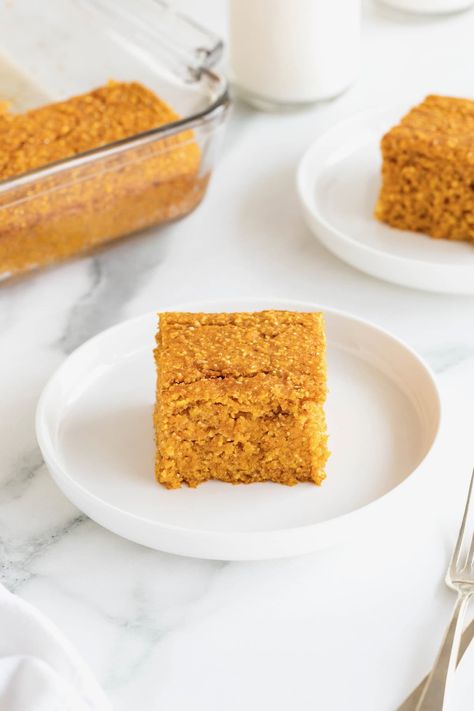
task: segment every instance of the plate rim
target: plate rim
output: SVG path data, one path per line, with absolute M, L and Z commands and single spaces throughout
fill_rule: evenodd
M 389 498 L 403 490 L 419 476 L 429 459 L 434 455 L 440 440 L 440 434 L 444 421 L 444 410 L 441 396 L 434 371 L 414 349 L 388 330 L 368 320 L 343 310 L 300 300 L 263 297 L 229 297 L 228 299 L 202 300 L 171 305 L 163 309 L 176 311 L 197 310 L 205 305 L 209 308 L 220 306 L 224 310 L 226 302 L 253 305 L 267 303 L 266 308 L 286 307 L 322 311 L 346 318 L 379 333 L 393 341 L 413 358 L 423 370 L 429 382 L 437 407 L 436 425 L 429 446 L 423 457 L 404 479 L 383 495 L 355 509 L 323 521 L 285 528 L 246 531 L 238 530 L 217 531 L 212 529 L 192 528 L 156 520 L 127 511 L 99 497 L 73 478 L 62 464 L 47 424 L 47 410 L 54 387 L 65 371 L 91 346 L 127 325 L 156 318 L 159 311 L 149 311 L 121 321 L 94 335 L 70 353 L 48 379 L 39 398 L 35 415 L 35 427 L 36 437 L 48 471 L 65 496 L 78 506 L 65 492 L 62 483 L 70 485 L 88 499 L 129 520 L 134 520 L 157 530 L 172 532 L 192 537 L 249 540 L 258 537 L 261 541 L 278 536 L 289 537 L 303 535 L 330 527 L 343 525 L 349 520 L 378 509 Z M 203 557 L 213 557 L 189 552 L 183 555 Z M 249 560 L 246 556 L 228 559 Z M 257 556 L 261 559 L 280 556 Z M 113 529 L 97 521 L 103 528 Z M 114 531 L 125 538 L 134 539 Z M 157 546 L 157 550 L 168 550 Z M 88 513 L 90 519 L 97 520 Z
M 423 290 L 448 293 L 474 294 L 474 265 L 456 264 L 444 265 L 441 261 L 427 262 L 418 257 L 409 257 L 391 253 L 357 240 L 349 233 L 340 229 L 327 220 L 312 196 L 313 182 L 310 167 L 315 153 L 324 149 L 324 144 L 334 136 L 362 122 L 366 122 L 377 117 L 393 116 L 395 122 L 397 115 L 402 116 L 406 114 L 412 104 L 408 102 L 391 104 L 359 111 L 331 126 L 315 139 L 304 152 L 299 161 L 296 173 L 296 187 L 300 203 L 305 213 L 318 226 L 309 225 L 311 232 L 334 254 L 347 263 L 362 271 L 385 281 Z M 359 265 L 346 254 L 342 256 L 340 250 L 334 249 L 332 241 L 318 230 L 324 231 L 344 246 L 351 250 L 385 263 L 397 264 L 400 268 L 423 267 L 431 271 L 440 270 L 451 273 L 453 279 L 461 275 L 466 278 L 471 277 L 473 284 L 471 288 L 453 289 L 445 289 L 423 286 L 412 279 L 397 279 L 384 276 L 376 269 Z M 413 233 L 408 230 L 398 230 L 402 233 Z M 422 235 L 428 239 L 433 239 L 426 235 Z

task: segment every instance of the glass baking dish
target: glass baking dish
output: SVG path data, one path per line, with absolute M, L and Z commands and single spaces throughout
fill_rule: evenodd
M 140 82 L 173 108 L 180 118 L 164 125 L 0 181 L 0 278 L 5 278 L 68 257 L 127 234 L 181 217 L 190 212 L 203 198 L 216 160 L 216 151 L 229 102 L 226 81 L 211 68 L 220 55 L 223 46 L 218 38 L 192 21 L 171 11 L 166 4 L 157 0 L 0 0 L 0 102 L 8 102 L 10 111 L 21 112 L 88 92 L 111 81 Z

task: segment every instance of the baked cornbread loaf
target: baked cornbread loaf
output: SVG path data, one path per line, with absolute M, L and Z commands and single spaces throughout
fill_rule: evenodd
M 382 186 L 374 214 L 378 219 L 400 229 L 422 232 L 432 237 L 454 240 L 474 240 L 474 101 L 431 95 L 415 107 L 393 128 L 382 139 L 381 146 L 383 159 L 382 174 Z
M 207 176 L 199 176 L 200 151 L 190 130 L 83 161 L 44 176 L 40 174 L 0 194 L 0 275 L 11 274 L 63 258 L 102 242 L 184 214 L 199 202 L 205 190 Z M 0 180 L 10 179 L 35 169 L 121 140 L 177 120 L 179 116 L 151 91 L 138 83 L 111 82 L 91 92 L 16 115 L 4 111 L 0 116 Z
M 184 483 L 193 488 L 211 478 L 235 484 L 268 481 L 291 485 L 301 482 L 320 484 L 325 477 L 324 468 L 328 455 L 325 417 L 323 409 L 326 393 L 325 341 L 323 317 L 321 313 L 297 313 L 282 311 L 264 311 L 253 313 L 164 313 L 160 314 L 155 355 L 157 370 L 157 388 L 154 421 L 157 448 L 156 479 L 167 488 L 178 488 Z

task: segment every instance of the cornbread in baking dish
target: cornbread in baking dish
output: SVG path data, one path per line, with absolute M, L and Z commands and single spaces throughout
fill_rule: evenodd
M 291 485 L 301 482 L 320 484 L 325 477 L 324 468 L 328 455 L 326 425 L 323 407 L 326 395 L 325 333 L 322 314 L 279 311 L 264 311 L 252 313 L 160 313 L 156 349 L 157 385 L 154 424 L 156 439 L 156 479 L 167 488 L 179 488 L 183 483 L 195 487 L 206 480 L 215 479 L 235 484 L 268 481 Z
M 56 166 L 54 170 L 39 172 L 0 191 L 0 277 L 13 274 L 58 260 L 125 234 L 178 217 L 190 211 L 201 200 L 209 177 L 199 175 L 200 151 L 192 131 L 188 130 L 147 141 L 123 146 L 104 154 Z M 0 181 L 11 179 L 122 140 L 176 121 L 179 116 L 150 90 L 136 82 L 111 82 L 88 93 L 19 114 L 0 112 Z
M 432 237 L 453 240 L 474 240 L 474 101 L 464 99 L 430 95 L 419 105 L 410 110 L 400 123 L 383 136 L 381 146 L 383 160 L 382 171 L 382 185 L 374 215 L 380 220 L 400 229 L 422 232 Z

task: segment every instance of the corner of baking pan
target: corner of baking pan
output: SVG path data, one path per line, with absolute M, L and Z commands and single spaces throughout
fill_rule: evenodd
M 177 133 L 182 129 L 193 129 L 204 123 L 208 124 L 221 115 L 223 119 L 230 104 L 228 84 L 224 76 L 212 68 L 222 56 L 223 42 L 219 37 L 188 17 L 171 9 L 165 0 L 122 0 L 120 4 L 113 0 L 79 0 L 80 4 L 102 22 L 116 36 L 127 37 L 127 43 L 140 42 L 160 53 L 160 59 L 186 83 L 192 83 L 207 77 L 217 88 L 217 94 L 206 108 L 192 115 L 164 125 L 46 165 L 10 178 L 0 180 L 0 195 L 13 189 L 87 163 Z
M 165 0 L 123 0 L 119 3 L 114 0 L 78 0 L 92 18 L 101 25 L 101 31 L 113 36 L 115 41 L 129 47 L 138 47 L 142 53 L 146 52 L 153 58 L 158 57 L 165 67 L 186 83 L 191 83 L 199 79 L 204 71 L 212 68 L 223 55 L 223 42 L 218 36 L 193 19 L 171 7 Z
M 29 185 L 37 181 L 92 162 L 127 151 L 131 148 L 138 147 L 178 133 L 182 131 L 195 129 L 201 125 L 210 123 L 214 120 L 219 123 L 223 121 L 231 102 L 227 82 L 224 76 L 212 70 L 203 68 L 200 74 L 208 76 L 211 80 L 220 84 L 221 91 L 213 101 L 205 109 L 190 116 L 134 135 L 45 165 L 13 177 L 0 180 L 0 195 L 20 187 Z M 0 207 L 0 209 L 8 207 L 9 203 L 0 206 Z M 68 184 L 62 183 L 60 187 L 64 187 Z M 19 201 L 29 198 L 22 197 Z M 17 203 L 14 199 L 13 204 Z

